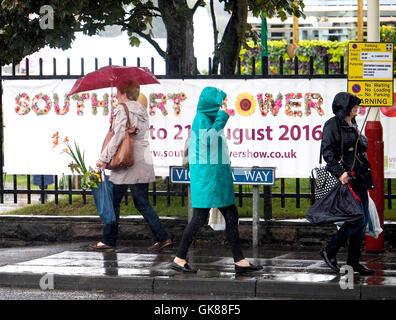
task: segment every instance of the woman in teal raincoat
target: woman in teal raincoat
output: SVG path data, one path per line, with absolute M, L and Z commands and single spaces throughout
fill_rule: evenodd
M 190 140 L 189 155 L 190 181 L 193 216 L 183 233 L 182 239 L 175 258 L 171 265 L 172 269 L 183 272 L 197 272 L 188 265 L 186 259 L 188 249 L 200 228 L 207 223 L 210 208 L 218 208 L 225 218 L 227 239 L 231 247 L 235 264 L 235 271 L 246 271 L 261 270 L 262 266 L 250 264 L 244 257 L 240 246 L 238 226 L 238 214 L 235 202 L 232 173 L 226 140 L 223 131 L 229 117 L 225 105 L 226 93 L 214 87 L 205 87 L 200 96 L 197 108 L 197 113 L 193 122 Z

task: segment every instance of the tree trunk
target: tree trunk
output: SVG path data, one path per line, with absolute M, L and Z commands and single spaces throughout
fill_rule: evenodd
M 247 0 L 235 0 L 233 4 L 232 13 L 231 17 L 228 23 L 222 38 L 222 40 L 218 47 L 215 51 L 215 55 L 213 63 L 213 72 L 217 74 L 219 63 L 222 63 L 222 73 L 226 75 L 232 75 L 234 74 L 242 44 L 245 37 L 245 33 L 247 29 L 248 5 Z
M 159 0 L 158 4 L 167 32 L 167 54 L 166 58 L 167 64 L 167 74 L 172 75 L 183 74 L 190 75 L 194 73 L 195 69 L 195 62 L 193 42 L 194 41 L 193 16 L 194 11 L 190 9 L 185 1 L 181 0 L 172 1 L 166 0 Z

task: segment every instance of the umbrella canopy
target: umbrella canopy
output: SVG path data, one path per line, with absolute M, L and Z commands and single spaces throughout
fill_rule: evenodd
M 160 83 L 147 67 L 132 67 L 114 66 L 112 65 L 101 68 L 82 77 L 77 80 L 68 94 L 70 96 L 76 93 L 98 89 L 113 87 L 120 83 L 124 81 L 133 79 L 139 82 L 139 85 Z

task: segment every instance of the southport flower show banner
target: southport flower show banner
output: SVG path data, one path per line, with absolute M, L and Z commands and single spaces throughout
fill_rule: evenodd
M 313 167 L 318 164 L 320 143 L 323 126 L 326 120 L 333 116 L 331 104 L 336 93 L 347 90 L 346 79 L 267 79 L 251 80 L 226 80 L 161 80 L 160 84 L 142 86 L 141 91 L 148 98 L 149 104 L 148 109 L 150 124 L 148 135 L 156 176 L 168 176 L 170 165 L 181 165 L 185 141 L 190 131 L 200 93 L 205 86 L 213 86 L 221 89 L 227 93 L 230 118 L 224 130 L 228 143 L 232 167 L 276 167 L 276 177 L 308 177 Z M 69 165 L 71 158 L 63 152 L 61 147 L 53 148 L 53 135 L 57 133 L 59 137 L 67 137 L 70 142 L 76 141 L 85 155 L 85 165 L 94 167 L 99 154 L 103 140 L 109 127 L 109 120 L 111 108 L 116 106 L 115 89 L 102 89 L 75 95 L 66 100 L 66 94 L 74 84 L 74 80 L 8 80 L 3 82 L 4 154 L 4 171 L 8 174 L 70 174 Z M 391 138 L 396 135 L 396 119 L 390 111 L 387 116 L 382 115 L 382 122 L 384 130 L 386 177 L 396 177 L 396 148 Z M 367 110 L 363 107 L 359 110 L 358 123 L 362 123 Z

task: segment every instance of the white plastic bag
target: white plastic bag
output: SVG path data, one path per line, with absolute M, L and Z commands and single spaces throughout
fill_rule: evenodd
M 368 196 L 368 201 L 369 217 L 366 229 L 365 234 L 375 238 L 376 240 L 381 233 L 382 233 L 383 229 L 381 228 L 378 214 L 375 203 L 369 195 Z M 336 226 L 338 231 L 344 222 L 335 222 Z
M 380 234 L 381 234 L 383 230 L 380 225 L 380 221 L 378 215 L 377 209 L 375 204 L 371 197 L 368 195 L 369 204 L 368 202 L 369 211 L 369 219 L 366 230 L 366 235 L 368 235 L 377 239 Z
M 208 224 L 212 229 L 216 231 L 225 230 L 225 220 L 219 209 L 215 208 L 211 208 L 209 214 L 209 219 Z

